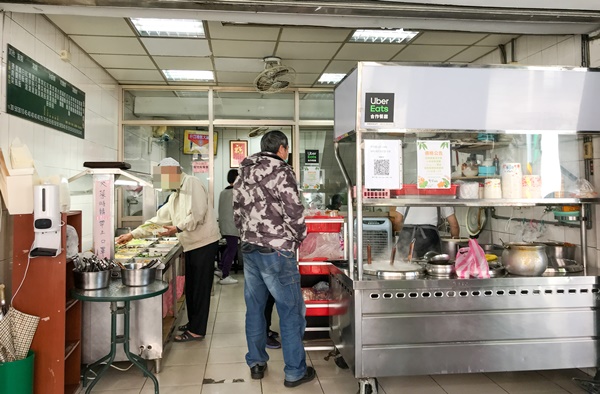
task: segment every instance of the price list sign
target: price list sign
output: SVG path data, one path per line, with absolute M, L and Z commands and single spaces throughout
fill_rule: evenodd
M 34 122 L 84 139 L 85 113 L 85 93 L 10 45 L 7 47 L 7 104 L 6 113 L 11 114 Z

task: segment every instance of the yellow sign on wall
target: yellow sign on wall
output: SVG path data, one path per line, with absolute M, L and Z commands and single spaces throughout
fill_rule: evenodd
M 184 136 L 183 153 L 186 154 L 200 154 L 204 158 L 208 158 L 208 154 L 209 136 L 208 132 L 204 131 L 190 130 L 185 130 Z M 217 154 L 217 149 L 218 135 L 215 131 L 213 134 L 214 138 L 214 156 L 218 155 Z

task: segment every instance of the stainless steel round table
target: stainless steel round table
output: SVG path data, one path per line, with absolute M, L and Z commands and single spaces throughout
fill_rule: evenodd
M 159 394 L 159 385 L 155 376 L 149 371 L 145 365 L 145 360 L 135 354 L 131 353 L 129 349 L 130 309 L 130 301 L 139 300 L 154 297 L 162 294 L 166 292 L 168 288 L 168 283 L 163 281 L 157 280 L 150 285 L 137 287 L 131 287 L 123 285 L 120 279 L 113 279 L 107 288 L 96 290 L 84 290 L 76 289 L 72 290 L 73 297 L 82 301 L 93 302 L 110 302 L 111 320 L 111 345 L 110 352 L 105 356 L 86 367 L 83 376 L 83 388 L 87 383 L 87 374 L 92 368 L 105 363 L 98 372 L 96 377 L 85 392 L 89 394 L 94 386 L 113 363 L 116 352 L 116 345 L 121 343 L 125 354 L 129 360 L 154 382 L 155 394 Z M 123 314 L 123 332 L 121 336 L 117 334 L 117 314 Z M 117 303 L 122 303 L 121 307 Z

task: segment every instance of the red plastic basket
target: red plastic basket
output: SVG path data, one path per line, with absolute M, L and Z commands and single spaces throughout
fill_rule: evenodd
M 303 264 L 299 265 L 299 273 L 302 275 L 329 275 L 329 264 L 324 264 L 310 265 Z
M 363 187 L 363 198 L 369 198 L 386 199 L 390 198 L 390 190 L 388 189 L 367 189 Z M 354 186 L 353 193 L 354 197 L 356 197 L 356 186 Z
M 453 184 L 447 189 L 418 189 L 416 184 L 404 184 L 402 189 L 393 189 L 389 192 L 392 196 L 407 195 L 450 195 L 455 196 L 456 194 L 457 185 Z
M 342 223 L 310 223 L 308 220 L 306 224 L 307 226 L 307 232 L 310 233 L 322 232 L 337 233 L 341 230 Z M 304 219 L 315 219 L 324 220 L 339 219 L 339 217 L 323 216 L 308 216 Z

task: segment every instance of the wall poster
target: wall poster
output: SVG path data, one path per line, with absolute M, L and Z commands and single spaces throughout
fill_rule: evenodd
M 420 189 L 448 189 L 451 185 L 451 168 L 450 145 L 450 141 L 417 140 L 417 187 Z
M 245 157 L 246 159 L 248 152 L 248 141 L 242 140 L 231 140 L 230 143 L 230 168 L 239 168 L 240 164 Z

